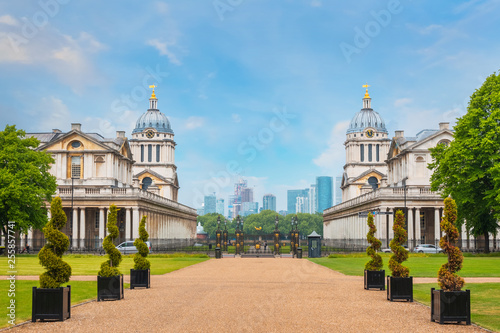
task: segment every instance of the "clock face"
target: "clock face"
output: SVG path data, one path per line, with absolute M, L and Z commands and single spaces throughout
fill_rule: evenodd
M 369 138 L 372 138 L 374 134 L 373 130 L 369 129 L 371 130 L 367 130 L 366 132 L 366 136 Z
M 155 134 L 154 131 L 150 130 L 149 129 L 146 133 L 147 138 L 153 138 Z

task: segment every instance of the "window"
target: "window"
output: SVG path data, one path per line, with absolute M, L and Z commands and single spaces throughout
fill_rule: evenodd
M 368 179 L 368 183 L 372 188 L 373 189 L 377 189 L 378 187 L 378 180 L 377 178 L 372 176 Z
M 152 162 L 152 146 L 150 143 L 148 146 L 148 162 Z
M 438 141 L 438 145 L 442 145 L 447 147 L 448 145 L 449 147 L 450 141 L 446 140 L 441 140 L 439 143 Z
M 376 161 L 379 162 L 379 146 L 381 145 L 377 144 L 376 147 Z
M 142 182 L 142 188 L 143 190 L 147 190 L 148 188 L 152 183 L 152 179 L 149 177 L 145 177 Z
M 72 156 L 71 159 L 71 178 L 80 179 L 81 177 L 81 156 Z
M 360 147 L 360 161 L 363 162 L 364 162 L 364 144 L 361 144 Z
M 160 145 L 156 145 L 156 162 L 160 162 L 160 147 L 161 149 Z
M 98 229 L 99 229 L 99 220 L 100 214 L 99 210 L 96 210 L 95 215 L 95 228 Z
M 371 162 L 372 160 L 372 144 L 368 144 L 368 161 Z
M 76 149 L 80 147 L 81 145 L 82 144 L 78 141 L 73 141 L 71 144 L 72 148 Z
M 141 162 L 144 162 L 144 145 L 141 145 Z

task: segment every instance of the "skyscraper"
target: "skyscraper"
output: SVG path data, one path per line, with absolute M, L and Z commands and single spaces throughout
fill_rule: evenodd
M 213 195 L 209 195 L 204 197 L 204 210 L 205 214 L 214 213 L 216 213 L 216 198 L 215 194 Z
M 296 213 L 296 209 L 297 197 L 308 197 L 309 195 L 309 189 L 304 189 L 300 190 L 288 190 L 287 193 L 287 210 L 288 214 L 294 214 Z
M 312 215 L 313 214 L 316 212 L 317 212 L 317 189 L 316 184 L 311 184 L 310 188 L 309 197 L 309 211 Z
M 253 202 L 253 189 L 251 188 L 242 188 L 241 191 L 241 202 Z
M 296 213 L 310 213 L 309 197 L 307 196 L 298 196 L 296 199 Z
M 216 204 L 216 210 L 217 214 L 224 216 L 225 216 L 224 211 L 225 213 L 224 204 L 224 199 L 220 198 L 221 199 L 217 199 Z
M 276 211 L 276 197 L 272 194 L 267 194 L 263 196 L 263 210 L 269 210 Z
M 342 176 L 338 176 L 335 178 L 334 197 L 334 205 L 337 205 L 341 203 L 342 201 L 342 191 L 341 186 L 342 180 Z
M 332 207 L 333 203 L 333 198 L 332 194 L 333 188 L 333 178 L 326 176 L 316 177 L 317 199 L 318 204 L 317 207 L 317 211 L 322 213 L 326 208 Z

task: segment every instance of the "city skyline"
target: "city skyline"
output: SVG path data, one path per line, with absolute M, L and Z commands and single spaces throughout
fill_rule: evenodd
M 29 132 L 70 131 L 70 123 L 82 123 L 82 131 L 112 138 L 121 130 L 130 139 L 137 120 L 148 107 L 149 85 L 157 85 L 158 109 L 168 117 L 175 135 L 175 160 L 179 181 L 179 202 L 200 209 L 205 196 L 215 192 L 228 203 L 235 182 L 243 176 L 252 185 L 254 200 L 261 200 L 264 194 L 274 193 L 278 210 L 287 209 L 287 190 L 310 188 L 317 176 L 339 177 L 345 160 L 344 140 L 349 121 L 362 107 L 363 85 L 368 83 L 373 108 L 385 119 L 390 138 L 399 129 L 413 137 L 420 130 L 441 122 L 449 122 L 452 129 L 456 118 L 465 113 L 469 97 L 485 78 L 499 69 L 497 59 L 500 3 L 494 0 L 464 1 L 401 1 L 373 2 L 365 0 L 349 3 L 308 0 L 289 2 L 234 1 L 226 12 L 209 2 L 192 0 L 134 3 L 55 1 L 49 7 L 43 2 L 2 2 L 0 18 L 0 127 L 10 124 Z

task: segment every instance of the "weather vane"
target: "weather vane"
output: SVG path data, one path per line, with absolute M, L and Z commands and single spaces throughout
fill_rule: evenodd
M 153 89 L 152 94 L 152 98 L 155 98 L 155 91 L 154 90 L 157 86 L 153 84 L 154 85 L 148 85 L 150 86 L 148 87 Z

